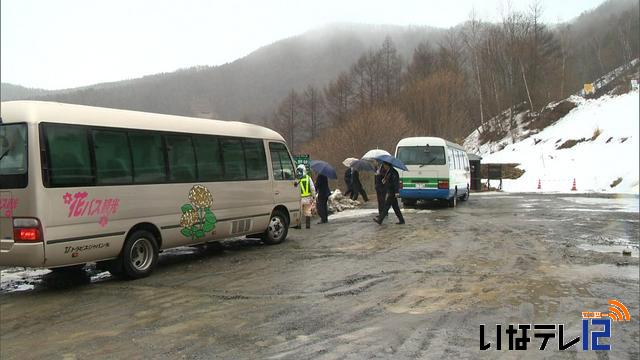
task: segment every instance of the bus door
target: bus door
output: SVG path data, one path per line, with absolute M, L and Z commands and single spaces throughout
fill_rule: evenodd
M 295 174 L 295 170 L 293 162 L 285 145 L 281 143 L 270 142 L 269 147 L 274 180 L 273 182 L 274 204 L 284 204 L 289 210 L 291 218 L 291 222 L 295 227 L 298 223 L 300 218 L 300 192 Z

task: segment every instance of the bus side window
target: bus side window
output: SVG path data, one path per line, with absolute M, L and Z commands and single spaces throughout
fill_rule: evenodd
M 169 165 L 169 180 L 177 182 L 193 182 L 197 180 L 196 171 L 196 162 L 194 150 L 190 136 L 170 135 L 166 137 L 167 150 Z
M 264 180 L 268 179 L 268 175 L 265 151 L 263 141 L 254 139 L 243 139 L 243 146 L 245 155 L 247 171 L 247 180 Z
M 119 184 L 129 184 L 133 182 L 131 160 L 131 156 L 126 132 L 97 130 L 93 132 L 93 140 L 96 165 L 96 173 L 97 177 L 96 182 L 98 185 Z
M 71 186 L 92 185 L 94 181 L 92 172 L 87 129 L 80 127 L 53 125 L 48 125 L 45 127 L 50 163 L 50 182 L 52 186 Z
M 194 142 L 197 160 L 197 164 L 199 179 L 201 181 L 221 181 L 224 177 L 224 170 L 218 138 L 213 136 L 194 136 Z
M 226 138 L 221 140 L 222 155 L 224 160 L 224 179 L 227 181 L 235 181 L 246 180 L 246 173 L 245 158 L 241 140 L 239 139 Z
M 164 148 L 161 134 L 146 132 L 130 132 L 129 135 L 133 160 L 134 174 L 134 183 L 158 183 L 166 181 L 166 170 L 164 156 Z
M 269 146 L 274 177 L 274 180 L 293 180 L 295 177 L 295 173 L 291 159 L 286 148 L 283 144 L 277 143 L 270 143 Z

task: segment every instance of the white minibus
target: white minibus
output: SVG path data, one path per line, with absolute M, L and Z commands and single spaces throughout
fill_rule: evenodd
M 98 266 L 124 278 L 139 278 L 148 275 L 157 263 L 159 251 L 173 247 L 199 245 L 213 240 L 246 235 L 260 237 L 267 245 L 284 241 L 290 226 L 298 226 L 300 221 L 300 199 L 292 158 L 282 137 L 270 129 L 245 123 L 204 119 L 38 101 L 9 101 L 0 104 L 0 266 L 16 266 L 54 268 L 78 268 L 89 262 L 96 262 Z
M 396 149 L 396 157 L 406 165 L 409 171 L 402 171 L 400 175 L 401 179 L 400 196 L 404 205 L 414 205 L 419 200 L 429 200 L 440 199 L 447 200 L 450 207 L 455 207 L 458 199 L 467 200 L 469 196 L 470 184 L 470 168 L 467 154 L 462 146 L 437 137 L 412 137 L 399 140 Z

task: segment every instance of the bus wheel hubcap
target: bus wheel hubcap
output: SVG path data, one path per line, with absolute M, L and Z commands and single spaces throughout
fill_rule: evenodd
M 280 218 L 278 217 L 273 217 L 270 222 L 269 226 L 269 230 L 271 234 L 274 239 L 279 239 L 283 233 L 284 231 L 284 227 L 282 222 Z
M 130 255 L 131 260 L 131 264 L 135 269 L 139 271 L 143 271 L 147 270 L 150 266 L 152 262 L 153 256 L 153 248 L 149 240 L 145 238 L 141 238 L 136 240 L 131 248 Z

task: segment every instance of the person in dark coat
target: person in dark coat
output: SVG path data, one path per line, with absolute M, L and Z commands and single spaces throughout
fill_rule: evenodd
M 352 172 L 352 168 L 348 167 L 344 175 L 344 180 L 347 187 L 347 189 L 344 194 L 345 198 L 347 196 L 351 197 L 351 195 L 353 192 Z
M 318 174 L 315 184 L 316 188 L 317 196 L 317 209 L 320 220 L 319 224 L 328 222 L 328 213 L 327 202 L 331 192 L 329 186 L 328 179 L 325 175 Z
M 382 180 L 383 185 L 386 192 L 386 198 L 384 206 L 380 215 L 373 220 L 381 225 L 387 215 L 390 208 L 392 207 L 398 219 L 397 224 L 404 224 L 405 222 L 398 203 L 397 196 L 400 187 L 399 184 L 400 181 L 398 172 L 389 164 L 385 162 L 382 166 L 385 172 L 384 178 Z
M 380 216 L 384 207 L 386 193 L 384 185 L 382 182 L 385 174 L 381 165 L 380 164 L 376 166 L 376 170 L 374 180 L 376 194 L 377 198 L 378 208 L 378 216 Z
M 352 179 L 353 191 L 351 197 L 352 200 L 357 200 L 358 196 L 361 194 L 365 202 L 368 202 L 368 197 L 360 181 L 359 177 L 359 173 L 356 169 L 352 169 Z

